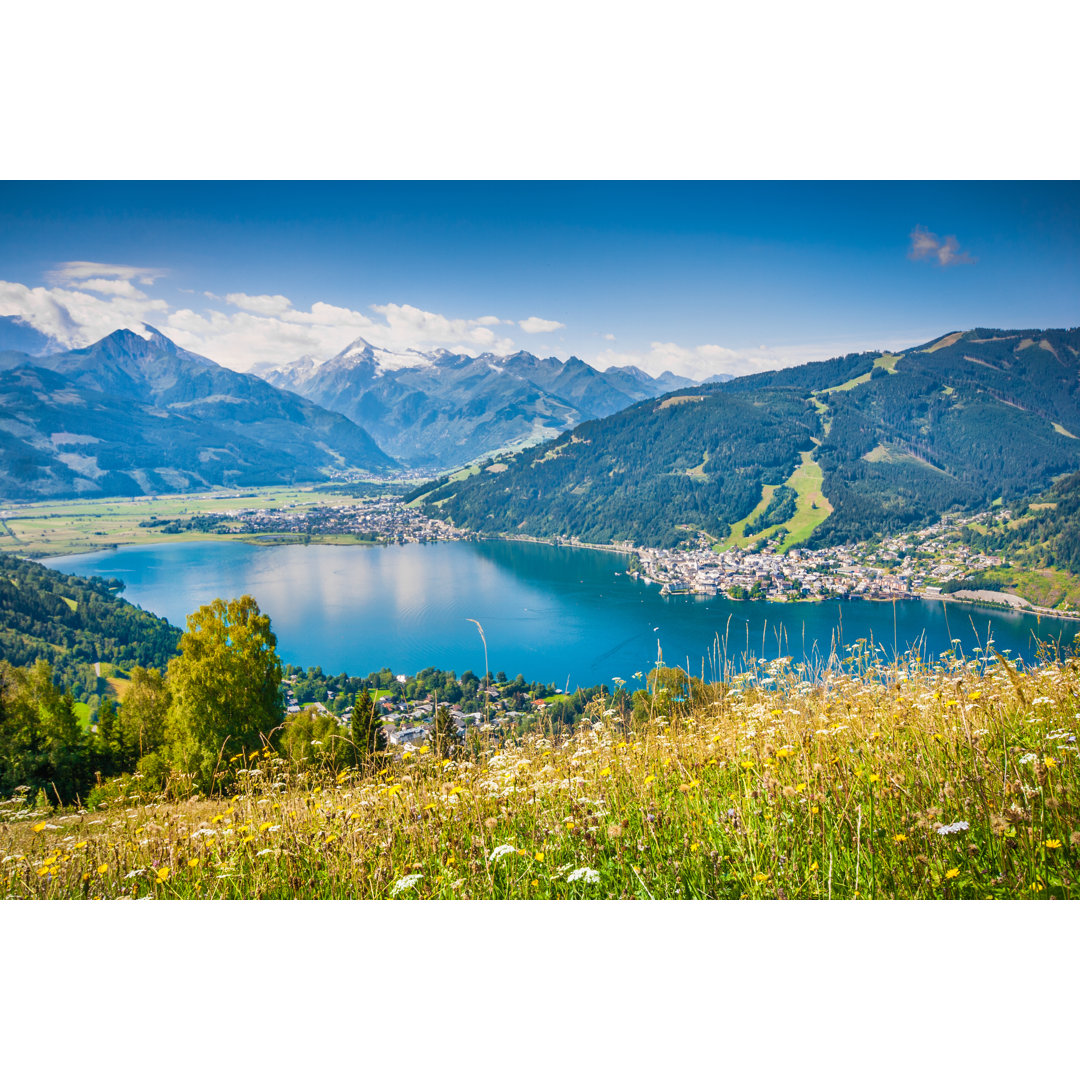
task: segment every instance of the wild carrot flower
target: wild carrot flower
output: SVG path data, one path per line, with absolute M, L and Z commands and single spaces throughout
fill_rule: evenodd
M 502 844 L 495 848 L 488 857 L 488 862 L 499 861 L 504 857 L 515 853 L 516 849 L 513 845 L 507 844 Z
M 594 869 L 585 867 L 581 867 L 571 872 L 566 879 L 568 883 L 573 883 L 581 880 L 588 884 L 595 884 L 599 882 L 600 878 L 599 872 Z
M 403 892 L 415 887 L 418 882 L 422 879 L 423 875 L 419 873 L 414 873 L 403 877 L 397 880 L 393 885 L 391 889 L 391 896 L 396 896 Z
M 936 830 L 939 835 L 946 835 L 966 831 L 970 828 L 969 823 L 965 821 L 957 821 L 950 824 L 937 826 Z

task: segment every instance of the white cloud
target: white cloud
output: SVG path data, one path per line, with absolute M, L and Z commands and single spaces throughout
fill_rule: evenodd
M 52 286 L 31 287 L 17 282 L 0 282 L 0 314 L 19 315 L 69 348 L 87 345 L 120 328 L 140 329 L 143 323 L 151 323 L 182 346 L 237 370 L 289 363 L 305 353 L 329 357 L 359 337 L 391 350 L 444 348 L 473 354 L 484 351 L 512 353 L 517 347 L 511 338 L 497 334 L 493 328 L 514 323 L 491 314 L 472 319 L 451 318 L 406 304 L 374 305 L 368 313 L 318 300 L 307 310 L 298 310 L 284 295 L 254 295 L 236 291 L 224 297 L 208 292 L 202 293 L 213 305 L 201 311 L 193 307 L 174 309 L 163 299 L 151 298 L 132 284 L 163 271 L 98 263 L 64 263 L 46 275 Z M 219 302 L 240 310 L 219 310 Z
M 956 236 L 948 235 L 943 239 L 918 224 L 910 235 L 911 245 L 907 257 L 913 261 L 936 260 L 942 267 L 957 264 L 971 264 L 977 261 L 975 257 L 961 250 Z
M 525 331 L 530 334 L 551 332 L 565 328 L 565 324 L 554 320 L 547 320 L 536 316 L 532 316 L 524 320 L 519 321 L 518 325 Z
M 605 333 L 601 335 L 605 340 L 612 341 L 616 341 L 616 335 L 612 333 Z
M 160 269 L 101 263 L 88 261 L 72 261 L 59 264 L 43 276 L 49 284 L 60 285 L 80 282 L 86 287 L 86 279 L 119 279 L 129 281 L 133 279 L 138 280 L 140 284 L 149 285 L 166 272 Z
M 372 344 L 393 345 L 417 348 L 444 347 L 478 347 L 484 351 L 510 352 L 514 349 L 513 339 L 497 337 L 490 327 L 490 317 L 486 316 L 481 319 L 452 319 L 408 305 L 390 304 L 373 305 L 372 310 L 384 316 L 387 325 L 376 329 L 380 337 L 385 333 L 389 335 L 389 340 L 372 340 Z
M 32 288 L 20 283 L 0 281 L 0 315 L 21 315 L 38 330 L 53 337 L 67 347 L 84 346 L 120 328 L 138 329 L 146 322 L 156 323 L 167 315 L 169 307 L 166 301 L 147 297 L 136 289 L 130 294 L 103 296 L 76 289 L 36 287 Z
M 902 349 L 910 347 L 911 341 L 840 341 L 836 342 L 798 344 L 786 346 L 761 346 L 737 349 L 711 344 L 688 347 L 669 342 L 653 342 L 647 352 L 603 350 L 595 358 L 593 365 L 603 370 L 613 366 L 636 366 L 655 376 L 666 370 L 698 381 L 718 374 L 744 375 L 842 356 L 849 353 L 885 349 Z
M 263 315 L 282 315 L 292 307 L 292 302 L 286 297 L 280 294 L 272 295 L 251 295 L 243 293 L 230 293 L 225 296 L 226 302 L 241 309 Z
M 138 300 L 147 299 L 146 294 L 134 286 L 130 280 L 121 278 L 91 278 L 79 282 L 79 288 L 104 295 L 119 296 Z

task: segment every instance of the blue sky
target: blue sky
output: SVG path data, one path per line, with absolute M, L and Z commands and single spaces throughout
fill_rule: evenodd
M 237 368 L 286 362 L 308 352 L 327 356 L 360 335 L 388 349 L 447 347 L 475 352 L 525 349 L 545 355 L 577 355 L 600 366 L 623 362 L 695 375 L 759 370 L 869 347 L 901 347 L 975 325 L 1010 327 L 1072 326 L 1080 322 L 1080 184 L 988 182 L 748 183 L 73 183 L 0 184 L 0 314 L 21 316 L 72 344 L 84 344 L 121 325 L 151 322 L 183 345 Z

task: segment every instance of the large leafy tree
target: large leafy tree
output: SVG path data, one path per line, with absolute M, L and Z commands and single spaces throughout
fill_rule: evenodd
M 170 756 L 174 766 L 205 790 L 212 787 L 218 763 L 243 750 L 249 753 L 263 745 L 284 718 L 279 688 L 282 672 L 269 617 L 261 613 L 255 599 L 248 595 L 227 602 L 219 598 L 188 616 L 187 629 L 180 641 L 180 655 L 168 663 L 168 685 L 171 696 L 168 715 Z

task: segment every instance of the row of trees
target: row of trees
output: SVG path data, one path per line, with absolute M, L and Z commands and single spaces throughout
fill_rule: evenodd
M 366 691 L 356 700 L 351 731 L 343 733 L 332 715 L 304 712 L 285 721 L 280 687 L 282 672 L 269 619 L 249 595 L 231 601 L 217 600 L 190 615 L 176 655 L 165 669 L 134 667 L 121 705 L 106 699 L 99 709 L 96 731 L 80 724 L 73 695 L 55 685 L 52 667 L 44 659 L 27 668 L 0 662 L 0 795 L 7 797 L 23 787 L 65 804 L 85 796 L 98 779 L 135 770 L 154 781 L 173 775 L 182 786 L 207 792 L 222 785 L 230 771 L 228 763 L 273 745 L 301 764 L 326 760 L 341 765 L 362 765 L 385 746 L 380 718 Z

